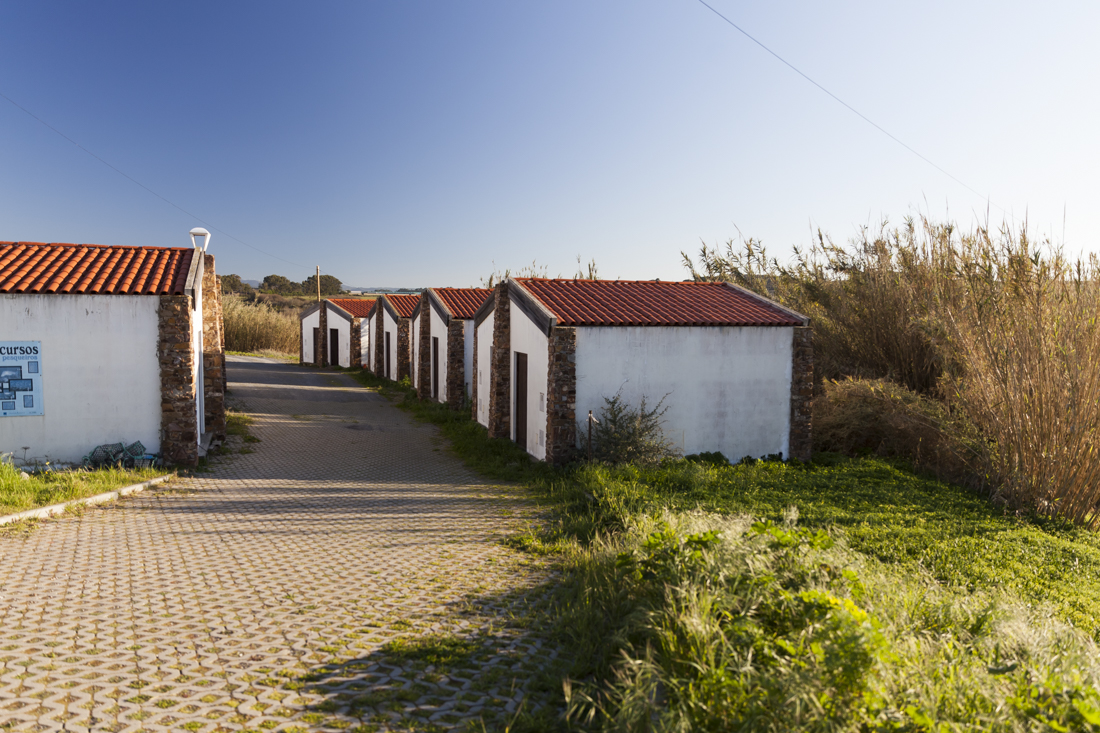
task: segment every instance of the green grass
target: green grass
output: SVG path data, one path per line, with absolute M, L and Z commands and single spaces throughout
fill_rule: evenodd
M 627 730 L 727 730 L 751 722 L 747 730 L 1100 730 L 1100 671 L 1095 639 L 1100 638 L 1100 540 L 1092 533 L 1038 517 L 1011 514 L 964 489 L 915 472 L 900 462 L 822 454 L 811 464 L 769 462 L 728 466 L 677 460 L 650 467 L 577 464 L 560 470 L 532 460 L 510 441 L 492 440 L 467 414 L 417 400 L 411 391 L 359 370 L 355 378 L 389 396 L 419 419 L 437 424 L 458 457 L 487 478 L 520 483 L 551 510 L 551 522 L 507 540 L 512 547 L 554 556 L 562 572 L 553 613 L 541 620 L 572 658 L 560 671 L 575 680 L 567 692 L 574 724 Z M 772 523 L 761 530 L 749 527 L 756 519 Z M 774 532 L 796 537 L 786 545 Z
M 0 463 L 0 516 L 88 497 L 152 479 L 165 473 L 163 469 L 139 469 L 129 470 L 113 468 L 93 470 L 74 470 L 29 474 L 29 478 L 22 478 L 23 472 L 9 463 Z

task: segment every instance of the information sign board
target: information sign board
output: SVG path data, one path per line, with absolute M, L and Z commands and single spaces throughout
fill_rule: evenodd
M 42 350 L 40 341 L 0 341 L 0 417 L 43 415 L 42 384 Z

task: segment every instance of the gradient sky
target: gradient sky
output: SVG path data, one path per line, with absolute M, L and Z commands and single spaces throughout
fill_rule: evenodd
M 577 256 L 596 259 L 602 277 L 679 279 L 685 276 L 678 253 L 741 235 L 756 237 L 783 260 L 818 227 L 843 242 L 864 225 L 921 212 L 963 224 L 1011 216 L 1079 253 L 1096 251 L 1100 229 L 1100 56 L 1098 3 L 710 2 L 714 7 L 853 107 L 981 193 L 976 195 L 889 139 L 747 39 L 696 0 L 598 0 L 545 2 L 302 2 L 72 3 L 4 0 L 0 6 L 0 92 L 176 205 L 263 253 L 215 231 L 210 246 L 220 272 L 258 279 L 275 272 L 300 281 L 319 266 L 348 284 L 368 286 L 468 286 L 497 268 L 545 263 L 551 275 L 573 275 Z M 183 247 L 196 220 L 126 179 L 8 102 L 0 98 L 0 239 Z

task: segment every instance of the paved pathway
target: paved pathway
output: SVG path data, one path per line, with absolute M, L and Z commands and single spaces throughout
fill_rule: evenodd
M 519 525 L 528 509 L 511 490 L 484 485 L 446 451 L 434 428 L 416 423 L 378 394 L 361 389 L 347 376 L 239 357 L 230 363 L 231 398 L 257 418 L 252 430 L 261 443 L 231 443 L 236 455 L 215 460 L 212 471 L 112 506 L 42 523 L 28 533 L 0 535 L 0 730 L 204 730 L 366 730 L 500 727 L 519 710 L 539 710 L 548 693 L 528 680 L 554 654 L 509 618 L 538 601 L 545 571 L 495 542 L 501 533 Z

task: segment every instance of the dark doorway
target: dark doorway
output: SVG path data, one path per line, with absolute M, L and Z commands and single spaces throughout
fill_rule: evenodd
M 339 366 L 339 329 L 330 329 L 329 347 L 330 357 L 330 365 L 335 366 Z
M 321 351 L 320 331 L 319 327 L 313 327 L 313 363 L 318 366 L 321 366 L 321 362 L 322 358 Z
M 438 337 L 432 337 L 432 391 L 432 399 L 439 400 L 439 341 Z
M 386 379 L 391 379 L 391 370 L 390 366 L 391 356 L 391 332 L 385 332 L 385 356 L 384 375 Z
M 515 352 L 515 442 L 526 450 L 527 444 L 527 354 Z

